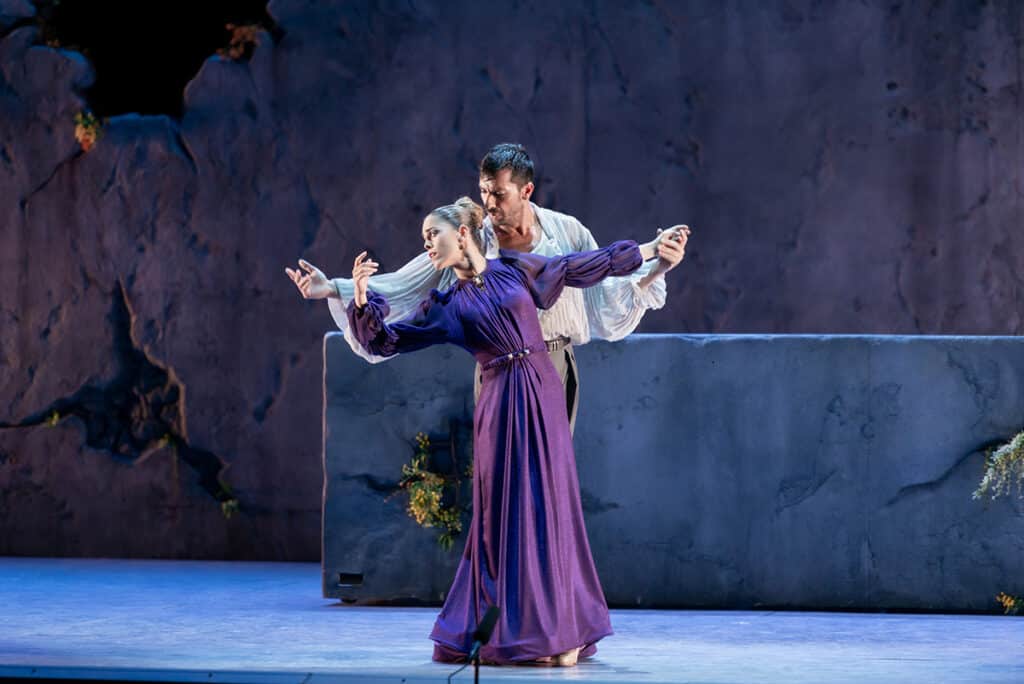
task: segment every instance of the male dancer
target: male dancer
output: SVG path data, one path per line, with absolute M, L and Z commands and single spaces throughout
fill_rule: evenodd
M 633 332 L 648 309 L 660 309 L 665 303 L 664 274 L 682 262 L 690 229 L 680 224 L 662 232 L 656 261 L 649 262 L 631 276 L 608 279 L 588 289 L 566 288 L 554 306 L 539 313 L 547 349 L 562 378 L 571 429 L 577 416 L 579 379 L 573 347 L 593 339 L 618 340 Z M 534 167 L 523 145 L 505 143 L 494 146 L 481 161 L 479 185 L 482 203 L 488 214 L 483 230 L 488 259 L 497 257 L 499 248 L 551 256 L 595 249 L 599 247 L 589 230 L 573 217 L 537 206 L 530 201 L 534 188 Z M 394 273 L 371 276 L 368 287 L 386 297 L 392 309 L 388 321 L 403 319 L 435 288 L 443 290 L 455 281 L 450 269 L 437 272 L 424 252 Z M 328 279 L 318 268 L 300 259 L 301 270 L 285 269 L 306 299 L 327 298 L 334 319 L 355 352 L 372 363 L 384 360 L 367 353 L 349 331 L 346 308 L 354 290 L 351 278 Z M 480 370 L 477 366 L 475 389 L 479 393 Z

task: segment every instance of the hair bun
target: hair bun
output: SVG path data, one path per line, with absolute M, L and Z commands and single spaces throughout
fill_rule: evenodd
M 467 226 L 475 230 L 480 228 L 483 222 L 484 212 L 483 208 L 468 196 L 462 196 L 456 200 L 454 204 L 461 209 L 467 212 L 468 219 Z

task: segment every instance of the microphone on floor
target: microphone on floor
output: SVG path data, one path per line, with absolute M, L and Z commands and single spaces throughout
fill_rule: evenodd
M 473 641 L 469 656 L 469 661 L 479 657 L 479 651 L 482 646 L 488 643 L 500 614 L 500 609 L 496 606 L 489 607 L 477 628 L 472 635 Z
M 479 669 L 480 665 L 479 652 L 482 646 L 487 644 L 493 632 L 500 614 L 499 608 L 491 605 L 485 613 L 472 635 L 473 642 L 466 663 L 449 675 L 447 683 L 451 684 L 452 678 L 464 669 L 471 663 L 474 665 L 474 682 L 479 682 Z

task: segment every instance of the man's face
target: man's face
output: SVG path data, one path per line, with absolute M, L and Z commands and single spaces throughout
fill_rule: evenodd
M 521 186 L 517 185 L 512 179 L 512 169 L 503 169 L 495 176 L 481 176 L 479 185 L 483 207 L 490 217 L 495 231 L 500 237 L 503 232 L 513 229 L 521 223 L 524 211 L 534 187 L 532 182 Z

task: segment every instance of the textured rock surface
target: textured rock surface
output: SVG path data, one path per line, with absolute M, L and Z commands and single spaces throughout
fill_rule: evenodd
M 974 501 L 971 496 L 985 465 L 979 447 L 1014 430 L 1024 398 L 1024 340 L 1008 338 L 825 336 L 640 336 L 617 344 L 593 343 L 579 350 L 583 395 L 575 440 L 589 538 L 607 599 L 614 605 L 972 610 L 991 609 L 995 593 L 1018 582 L 1024 559 L 1024 500 Z M 324 594 L 368 601 L 408 598 L 433 602 L 448 589 L 460 553 L 438 552 L 433 533 L 417 527 L 402 511 L 403 495 L 385 502 L 382 483 L 394 482 L 412 451 L 409 445 L 417 430 L 443 430 L 447 416 L 462 417 L 473 399 L 466 354 L 445 349 L 433 349 L 372 367 L 349 354 L 339 334 L 327 338 L 324 554 Z M 364 574 L 361 587 L 338 587 L 338 573 Z M 355 390 L 375 399 L 356 401 Z
M 409 498 L 398 486 L 403 464 L 409 462 L 414 454 L 416 433 L 425 432 L 434 443 L 451 438 L 451 419 L 471 423 L 473 412 L 473 359 L 457 348 L 439 347 L 418 355 L 405 355 L 383 364 L 371 365 L 354 355 L 339 332 L 325 338 L 324 414 L 323 569 L 325 596 L 352 598 L 370 596 L 377 600 L 408 599 L 437 602 L 447 591 L 464 538 L 460 536 L 452 552 L 441 551 L 435 531 L 421 529 L 404 511 Z M 362 585 L 354 588 L 340 586 L 341 575 L 362 575 Z M 470 435 L 460 452 L 472 447 Z
M 35 16 L 35 6 L 28 0 L 0 0 L 0 30 L 4 30 L 9 28 L 18 22 Z
M 122 298 L 133 347 L 180 387 L 181 438 L 226 466 L 219 476 L 240 502 L 241 514 L 226 521 L 197 470 L 158 445 L 130 460 L 88 447 L 85 421 L 0 429 L 0 553 L 317 559 L 320 515 L 320 338 L 330 324 L 326 308 L 300 301 L 281 269 L 299 255 L 341 274 L 360 250 L 372 247 L 386 270 L 398 267 L 417 252 L 416 230 L 426 209 L 475 190 L 477 158 L 497 140 L 522 140 L 539 164 L 539 201 L 583 219 L 602 243 L 684 219 L 696 229 L 686 265 L 671 275 L 668 306 L 644 322 L 645 332 L 857 332 L 1019 334 L 1024 328 L 1024 252 L 1020 182 L 1024 9 L 1016 2 L 755 3 L 527 3 L 499 9 L 468 1 L 413 3 L 272 1 L 268 9 L 283 33 L 276 43 L 264 34 L 249 63 L 210 58 L 186 88 L 184 118 L 121 116 L 109 121 L 98 147 L 82 155 L 74 139 L 73 118 L 94 75 L 80 54 L 36 45 L 27 1 L 0 0 L 0 378 L 0 424 L 36 421 L 61 400 L 112 383 L 124 366 L 112 312 Z

